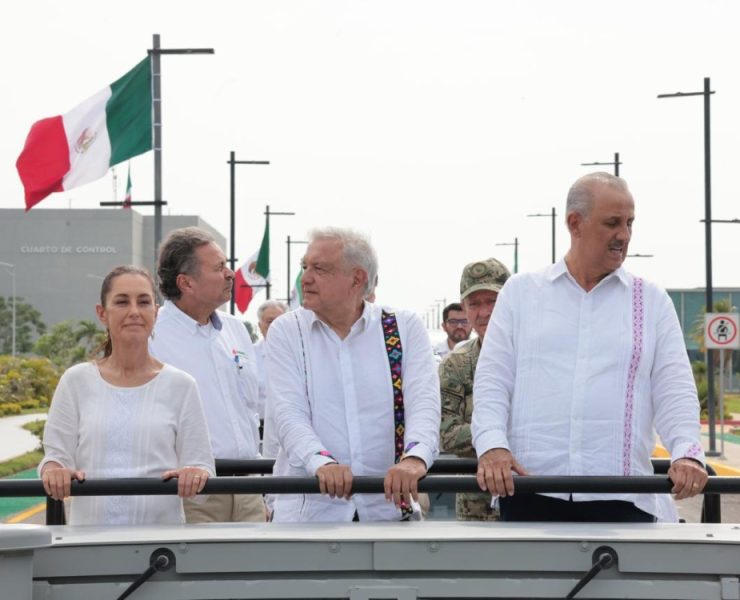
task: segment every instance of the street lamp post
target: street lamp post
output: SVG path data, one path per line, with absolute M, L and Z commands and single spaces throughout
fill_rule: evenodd
M 300 240 L 291 240 L 291 236 L 289 234 L 286 239 L 287 251 L 287 281 L 286 302 L 290 303 L 291 285 L 291 246 L 294 245 L 299 244 L 303 245 L 308 244 L 308 241 Z
M 551 241 L 552 243 L 552 256 L 551 256 L 553 265 L 556 261 L 556 211 L 555 207 L 553 207 L 550 214 L 544 213 L 529 214 L 527 217 L 550 217 L 552 221 L 551 225 L 552 229 L 551 233 L 552 237 Z
M 514 267 L 513 269 L 514 273 L 518 273 L 518 250 L 519 244 L 518 239 L 519 238 L 515 237 L 513 242 L 497 243 L 496 246 L 514 246 Z
M 12 356 L 16 357 L 16 281 L 15 266 L 16 265 L 4 262 L 0 262 L 0 266 L 4 267 L 11 276 L 12 282 Z
M 291 212 L 283 212 L 271 211 L 269 205 L 266 205 L 264 214 L 266 219 L 266 227 L 265 229 L 268 240 L 268 247 L 267 249 L 269 258 L 269 242 L 270 220 L 270 216 L 293 216 L 297 213 Z M 270 300 L 270 293 L 271 285 L 269 280 L 267 280 L 265 285 L 266 295 L 266 299 Z
M 443 297 L 442 299 L 436 299 L 435 302 L 437 307 L 438 313 L 438 327 L 441 326 L 443 315 L 444 308 L 447 306 L 447 299 Z
M 235 240 L 235 165 L 240 164 L 263 165 L 270 165 L 269 161 L 255 161 L 235 160 L 235 151 L 230 151 L 230 157 L 227 163 L 230 167 L 230 256 L 228 260 L 232 271 L 236 271 Z M 235 315 L 235 293 L 232 293 L 230 301 L 230 314 Z
M 619 177 L 620 171 L 619 167 L 622 163 L 620 161 L 618 152 L 615 152 L 614 156 L 614 160 L 611 162 L 601 162 L 581 163 L 581 166 L 614 166 L 614 175 Z
M 713 305 L 712 266 L 711 215 L 711 163 L 710 140 L 710 96 L 715 93 L 710 88 L 710 78 L 705 77 L 703 91 L 698 92 L 663 94 L 657 95 L 658 99 L 693 96 L 703 96 L 704 112 L 704 156 L 705 178 L 705 252 L 706 274 L 706 310 L 711 312 Z M 709 439 L 709 449 L 706 454 L 710 456 L 719 456 L 716 447 L 715 416 L 715 401 L 714 378 L 710 375 L 707 380 L 707 396 Z M 714 351 L 707 348 L 706 355 L 708 371 L 711 375 Z

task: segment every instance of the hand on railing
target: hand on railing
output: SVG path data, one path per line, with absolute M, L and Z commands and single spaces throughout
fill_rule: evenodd
M 178 469 L 165 471 L 162 475 L 162 479 L 166 481 L 173 478 L 178 478 L 178 495 L 183 498 L 190 498 L 201 492 L 205 486 L 210 474 L 206 470 L 196 467 L 186 466 Z
M 45 464 L 42 470 L 41 478 L 46 494 L 55 500 L 63 500 L 71 495 L 71 481 L 74 479 L 80 481 L 84 481 L 85 475 L 83 471 L 75 471 L 64 467 L 58 463 L 51 461 Z
M 411 499 L 418 502 L 418 480 L 425 476 L 427 469 L 426 465 L 423 460 L 417 457 L 409 456 L 403 459 L 389 469 L 384 479 L 384 493 L 387 501 L 393 501 L 395 505 L 399 508 L 403 505 L 410 504 Z
M 671 491 L 675 496 L 676 500 L 680 500 L 698 495 L 702 492 L 708 481 L 708 473 L 702 465 L 693 459 L 687 458 L 681 458 L 674 461 L 668 471 L 668 475 L 674 485 Z
M 495 448 L 489 450 L 479 457 L 477 472 L 477 480 L 481 490 L 488 491 L 493 495 L 506 497 L 514 494 L 514 484 L 512 472 L 522 475 L 529 475 L 523 466 L 516 461 L 510 451 L 504 448 Z
M 343 498 L 348 499 L 351 497 L 353 476 L 350 466 L 333 462 L 323 465 L 316 470 L 316 476 L 318 480 L 321 494 L 327 494 L 332 498 Z

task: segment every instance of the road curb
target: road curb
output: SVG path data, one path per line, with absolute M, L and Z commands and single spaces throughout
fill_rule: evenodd
M 46 503 L 42 502 L 32 507 L 14 515 L 4 522 L 8 524 L 16 524 L 21 523 L 31 518 L 46 509 Z

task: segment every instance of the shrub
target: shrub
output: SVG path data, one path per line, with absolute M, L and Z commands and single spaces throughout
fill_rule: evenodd
M 37 409 L 42 410 L 48 407 L 59 379 L 60 369 L 47 359 L 38 357 L 29 358 L 24 357 L 0 356 L 0 415 L 17 414 L 23 409 Z

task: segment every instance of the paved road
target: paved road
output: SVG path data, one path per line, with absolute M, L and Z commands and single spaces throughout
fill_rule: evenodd
M 22 428 L 23 424 L 37 420 L 44 420 L 48 417 L 46 413 L 31 414 L 5 417 L 0 418 L 0 461 L 5 461 L 28 452 L 35 450 L 39 447 L 39 439 L 30 432 Z

